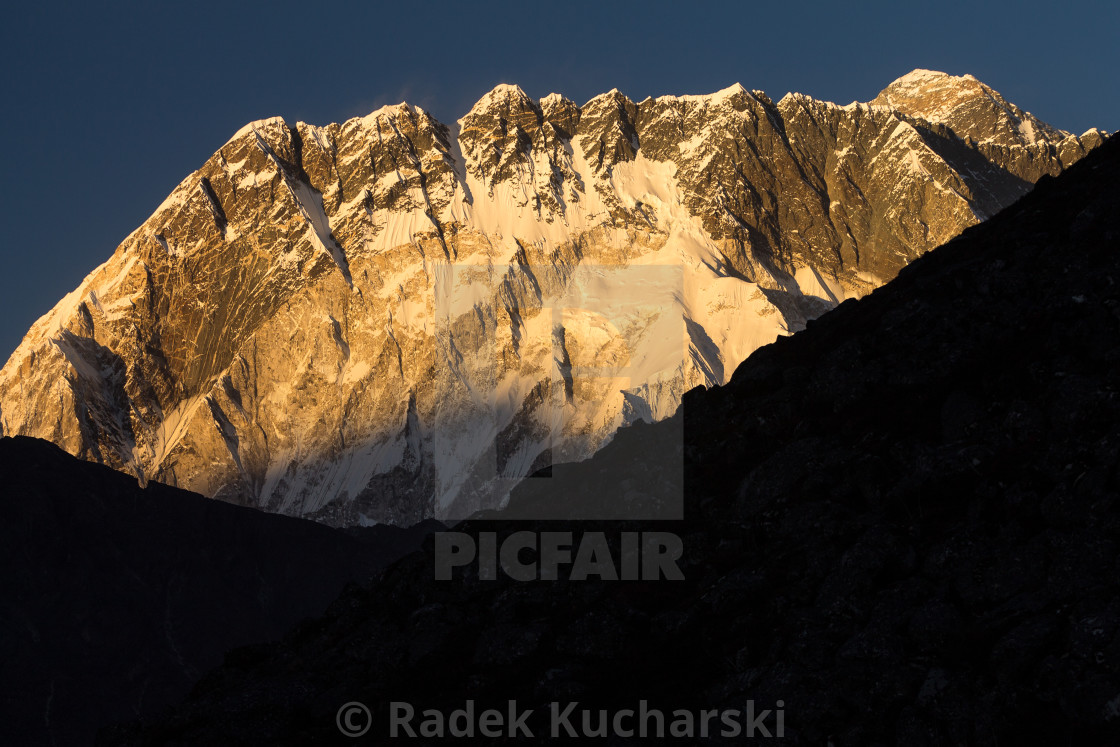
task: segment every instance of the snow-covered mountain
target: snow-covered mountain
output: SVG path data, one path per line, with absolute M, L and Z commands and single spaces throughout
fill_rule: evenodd
M 403 102 L 341 124 L 320 127 L 273 118 L 246 125 L 194 173 L 77 288 L 34 325 L 0 373 L 0 433 L 44 437 L 81 457 L 229 501 L 338 524 L 458 517 L 500 502 L 517 479 L 552 462 L 586 458 L 627 422 L 671 415 L 685 390 L 724 383 L 745 356 L 841 302 L 889 281 L 906 263 L 1011 203 L 1044 174 L 1056 174 L 1102 142 L 1096 129 L 1077 137 L 1045 125 L 972 78 L 917 70 L 888 86 L 872 103 L 840 106 L 791 93 L 777 102 L 737 85 L 706 96 L 663 96 L 636 103 L 614 90 L 579 106 L 556 93 L 536 102 L 515 85 L 495 87 L 452 127 Z

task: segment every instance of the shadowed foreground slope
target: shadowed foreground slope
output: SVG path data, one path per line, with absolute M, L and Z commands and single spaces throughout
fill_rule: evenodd
M 547 711 L 549 701 L 580 701 L 581 708 L 636 708 L 641 698 L 662 709 L 739 708 L 750 698 L 766 709 L 784 701 L 787 744 L 1099 744 L 1120 738 L 1120 511 L 1117 489 L 1120 403 L 1120 141 L 1113 139 L 1057 179 L 1047 179 L 1016 205 L 904 269 L 895 281 L 861 301 L 848 301 L 804 331 L 755 352 L 722 389 L 692 392 L 684 399 L 686 520 L 644 527 L 678 531 L 685 541 L 682 583 L 481 581 L 470 571 L 451 582 L 433 582 L 431 550 L 401 559 L 371 588 L 346 592 L 322 619 L 303 625 L 279 644 L 241 650 L 202 682 L 186 703 L 158 722 L 103 732 L 105 743 L 345 743 L 334 724 L 337 708 L 347 701 L 363 701 L 375 715 L 369 743 L 384 741 L 390 700 L 450 711 L 469 699 Z M 552 480 L 566 499 L 606 500 L 633 490 L 652 465 L 626 460 L 672 430 L 670 423 L 623 430 L 613 444 L 587 463 L 557 467 Z M 534 480 L 512 501 L 540 500 L 549 480 Z M 503 532 L 532 524 L 494 524 Z
M 199 676 L 220 663 L 226 649 L 276 639 L 298 621 L 321 613 L 349 582 L 366 583 L 379 567 L 418 546 L 424 527 L 408 530 L 383 527 L 348 534 L 312 523 L 227 504 L 153 482 L 142 490 L 133 477 L 76 459 L 48 442 L 20 437 L 0 439 L 0 742 L 13 745 L 92 744 L 97 728 L 108 722 L 154 713 L 183 697 Z

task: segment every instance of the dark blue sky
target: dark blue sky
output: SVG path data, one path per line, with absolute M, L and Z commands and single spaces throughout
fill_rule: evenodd
M 4 157 L 0 289 L 0 364 L 15 347 L 31 323 L 74 287 L 189 174 L 246 122 L 271 115 L 326 125 L 402 99 L 424 107 L 449 124 L 499 81 L 518 83 L 534 98 L 558 91 L 580 103 L 615 86 L 636 101 L 651 95 L 713 92 L 737 81 L 777 98 L 791 90 L 842 103 L 870 99 L 890 81 L 916 67 L 973 74 L 1050 124 L 1079 133 L 1092 126 L 1120 130 L 1120 10 L 1115 2 L 1085 2 L 1064 9 L 1054 2 L 1018 2 L 997 10 L 978 2 L 762 3 L 599 2 L 584 3 L 272 3 L 232 8 L 201 2 L 118 5 L 113 10 L 33 4 L 8 5 L 1 34 Z

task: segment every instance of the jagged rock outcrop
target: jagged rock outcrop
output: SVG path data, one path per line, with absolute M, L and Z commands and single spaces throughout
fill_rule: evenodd
M 0 373 L 0 433 L 43 437 L 84 458 L 221 499 L 333 523 L 413 522 L 425 516 L 456 517 L 498 504 L 519 478 L 552 462 L 584 458 L 626 423 L 669 416 L 692 386 L 720 384 L 746 355 L 842 301 L 882 284 L 917 256 L 1015 200 L 1042 174 L 1056 174 L 1102 140 L 1095 130 L 1078 137 L 1044 126 L 971 79 L 916 72 L 892 84 L 871 104 L 836 105 L 790 94 L 778 102 L 737 85 L 708 96 L 665 96 L 634 103 L 615 90 L 579 106 L 555 94 L 536 102 L 515 86 L 497 86 L 452 128 L 406 103 L 325 128 L 270 118 L 244 127 L 193 174 L 76 289 L 34 325 Z

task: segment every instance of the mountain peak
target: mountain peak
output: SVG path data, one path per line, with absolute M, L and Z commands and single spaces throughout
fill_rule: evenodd
M 373 111 L 361 118 L 364 123 L 368 124 L 380 119 L 393 119 L 414 109 L 406 102 L 402 102 L 395 104 L 385 105 Z
M 569 103 L 574 103 L 564 95 L 554 92 L 542 98 L 539 103 L 542 107 L 553 106 Z
M 575 101 L 572 101 L 568 96 L 558 93 L 553 92 L 546 96 L 538 102 L 542 111 L 547 111 L 553 109 L 567 109 L 574 108 L 579 109 Z
M 283 117 L 278 116 L 274 116 L 253 121 L 246 124 L 239 129 L 228 139 L 226 144 L 232 143 L 251 132 L 263 130 L 275 126 L 288 127 Z
M 467 116 L 492 112 L 496 110 L 501 110 L 533 108 L 534 102 L 524 91 L 521 87 L 515 84 L 502 83 L 497 85 L 478 100 L 472 107 Z
M 663 100 L 667 100 L 690 101 L 708 103 L 720 103 L 740 94 L 751 95 L 744 86 L 737 82 L 725 88 L 712 93 L 695 95 L 662 96 L 657 98 Z
M 901 84 L 919 84 L 931 81 L 938 81 L 954 77 L 944 72 L 940 71 L 921 68 L 916 68 L 892 82 L 887 88 Z
M 731 85 L 712 94 L 711 97 L 720 100 L 742 93 L 747 93 L 747 89 L 739 82 L 736 82 Z
M 959 101 L 984 95 L 984 89 L 989 88 L 972 75 L 955 76 L 944 72 L 918 68 L 896 79 L 883 89 L 871 102 L 893 107 L 906 106 L 914 106 L 923 102 L 928 103 L 934 100 L 943 101 L 951 97 Z M 932 110 L 922 113 L 926 115 L 938 113 Z
M 582 108 L 584 108 L 612 103 L 616 105 L 620 104 L 624 106 L 628 105 L 632 106 L 633 102 L 617 88 L 612 88 L 611 90 L 593 97 L 586 102 Z
M 906 115 L 923 119 L 933 123 L 946 125 L 959 137 L 997 145 L 1035 145 L 1041 142 L 1057 144 L 1070 134 L 1050 126 L 1006 100 L 1002 95 L 970 74 L 955 76 L 939 71 L 916 69 L 887 85 L 870 103 L 889 107 Z

